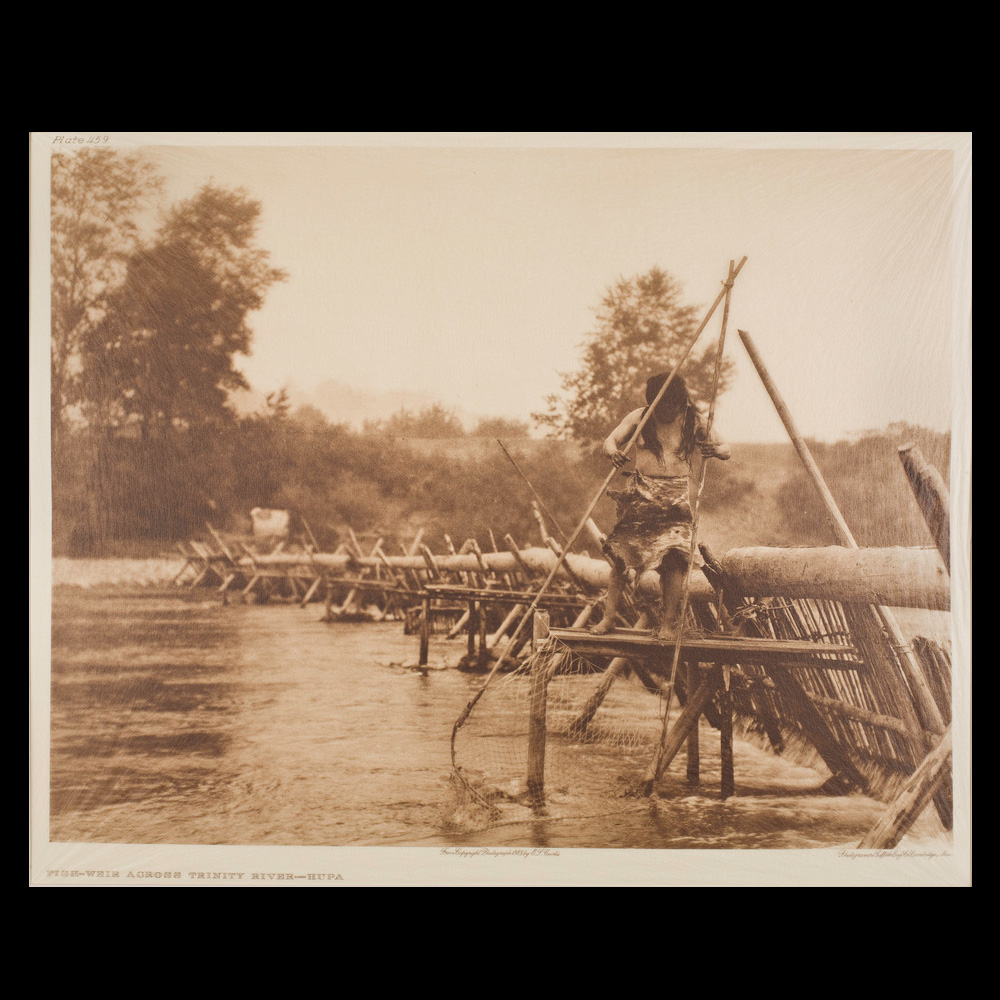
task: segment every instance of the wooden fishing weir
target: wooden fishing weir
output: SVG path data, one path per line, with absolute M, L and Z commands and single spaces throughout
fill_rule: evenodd
M 434 625 L 446 621 L 449 640 L 466 633 L 464 666 L 491 672 L 457 721 L 452 734 L 452 764 L 458 734 L 496 673 L 519 662 L 530 671 L 527 705 L 527 800 L 538 813 L 546 810 L 546 741 L 557 734 L 585 742 L 615 681 L 630 675 L 666 704 L 661 738 L 637 793 L 650 795 L 679 752 L 686 748 L 686 778 L 693 786 L 701 781 L 700 719 L 720 733 L 720 795 L 735 794 L 734 732 L 765 742 L 778 755 L 808 747 L 830 771 L 823 790 L 834 795 L 858 790 L 888 802 L 887 810 L 858 846 L 894 847 L 931 801 L 945 830 L 952 828 L 951 743 L 951 666 L 949 650 L 928 638 L 905 639 L 892 608 L 950 609 L 949 499 L 943 481 L 912 445 L 900 449 L 901 462 L 936 548 L 859 548 L 750 338 L 739 333 L 824 505 L 835 546 L 797 549 L 737 548 L 716 556 L 702 544 L 705 572 L 688 577 L 680 636 L 659 638 L 660 579 L 651 571 L 637 581 L 610 635 L 594 635 L 586 627 L 601 604 L 611 571 L 606 560 L 571 550 L 583 529 L 598 552 L 603 539 L 588 510 L 575 534 L 559 543 L 549 533 L 536 500 L 542 545 L 521 547 L 509 535 L 485 552 L 473 538 L 434 554 L 419 535 L 389 555 L 381 538 L 364 546 L 352 531 L 333 553 L 321 553 L 307 526 L 308 541 L 261 553 L 243 541 L 235 545 L 210 528 L 213 543 L 193 542 L 180 548 L 186 560 L 177 582 L 216 585 L 221 593 L 325 602 L 327 620 L 334 621 L 360 600 L 375 608 L 374 618 L 407 617 L 419 627 L 418 667 L 426 667 Z M 582 660 L 594 669 L 593 690 L 561 733 L 550 728 L 548 694 L 552 682 Z M 675 719 L 668 710 L 675 694 L 682 709 Z
M 823 502 L 838 547 L 827 549 L 730 551 L 719 561 L 702 545 L 708 593 L 688 576 L 684 615 L 676 635 L 660 638 L 652 628 L 656 612 L 648 609 L 635 626 L 597 635 L 583 628 L 552 628 L 544 613 L 536 611 L 533 634 L 541 654 L 532 662 L 526 789 L 535 807 L 544 810 L 548 685 L 577 658 L 608 664 L 593 693 L 564 732 L 582 739 L 617 677 L 631 669 L 649 690 L 667 698 L 662 735 L 639 789 L 647 797 L 685 744 L 688 783 L 700 781 L 699 720 L 704 716 L 720 734 L 721 798 L 734 795 L 733 723 L 766 739 L 775 753 L 783 753 L 790 738 L 802 739 L 816 751 L 832 775 L 823 788 L 832 795 L 858 790 L 892 802 L 858 847 L 893 848 L 931 801 L 946 831 L 952 828 L 950 655 L 942 646 L 924 637 L 907 642 L 891 608 L 950 609 L 949 496 L 942 480 L 912 444 L 899 448 L 899 457 L 937 549 L 860 550 L 748 334 L 740 335 Z M 637 588 L 655 595 L 659 582 L 656 574 L 646 574 Z M 670 699 L 676 694 L 683 709 L 670 725 Z
M 508 533 L 500 550 L 490 532 L 491 551 L 484 552 L 475 539 L 467 539 L 458 550 L 445 535 L 448 552 L 435 554 L 423 541 L 422 531 L 408 543 L 399 543 L 400 555 L 388 555 L 381 536 L 369 547 L 348 527 L 346 540 L 331 553 L 320 552 L 307 526 L 307 539 L 293 544 L 281 543 L 264 553 L 255 549 L 251 540 L 228 537 L 206 524 L 210 540 L 192 540 L 177 547 L 186 560 L 174 582 L 188 587 L 215 586 L 219 593 L 252 603 L 275 599 L 298 602 L 303 607 L 314 601 L 324 601 L 326 622 L 355 617 L 372 620 L 403 619 L 406 633 L 419 633 L 418 667 L 427 667 L 431 636 L 444 631 L 451 640 L 465 632 L 467 644 L 460 666 L 484 671 L 496 658 L 495 649 L 512 630 L 518 618 L 537 595 L 538 585 L 553 565 L 558 547 L 539 518 L 545 546 L 520 547 Z M 540 598 L 540 604 L 558 623 L 584 623 L 581 613 L 593 608 L 606 581 L 593 573 L 588 556 L 576 556 L 563 570 L 559 585 Z M 527 637 L 507 653 L 513 663 L 525 645 Z M 582 577 L 572 569 L 579 561 L 585 564 Z

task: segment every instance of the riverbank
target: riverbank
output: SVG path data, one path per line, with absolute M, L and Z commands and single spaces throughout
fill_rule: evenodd
M 144 588 L 171 585 L 184 564 L 182 559 L 168 557 L 142 558 L 78 559 L 63 557 L 55 557 L 52 561 L 52 585 L 89 589 L 96 587 L 133 587 Z

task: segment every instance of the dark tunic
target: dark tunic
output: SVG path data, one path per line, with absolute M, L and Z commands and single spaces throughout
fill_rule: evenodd
M 692 513 L 689 498 L 689 480 L 687 476 L 671 477 L 652 477 L 633 472 L 628 474 L 627 488 L 621 491 L 608 491 L 617 504 L 617 523 L 602 547 L 623 576 L 633 569 L 636 582 L 644 571 L 654 569 L 659 570 L 664 559 L 671 551 L 677 551 L 683 558 L 683 565 L 691 558 L 692 538 Z M 697 550 L 694 554 L 694 565 L 700 567 L 705 563 Z

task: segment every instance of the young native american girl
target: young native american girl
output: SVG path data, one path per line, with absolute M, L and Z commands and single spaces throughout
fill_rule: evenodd
M 692 557 L 692 514 L 689 496 L 692 456 L 729 460 L 730 447 L 709 433 L 680 376 L 675 376 L 645 425 L 637 443 L 634 471 L 627 473 L 628 484 L 624 491 L 608 491 L 618 505 L 616 525 L 603 546 L 613 566 L 602 620 L 590 630 L 597 635 L 613 632 L 620 599 L 628 583 L 628 570 L 634 571 L 634 584 L 646 570 L 655 569 L 660 573 L 663 608 L 659 637 L 672 638 L 679 624 L 688 559 Z M 651 377 L 646 384 L 647 407 L 631 411 L 611 433 L 603 445 L 603 452 L 619 469 L 629 462 L 623 449 L 670 374 L 666 372 Z M 705 564 L 697 551 L 692 558 L 697 567 Z

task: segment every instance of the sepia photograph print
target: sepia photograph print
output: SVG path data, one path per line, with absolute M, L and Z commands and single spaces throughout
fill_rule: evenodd
M 30 132 L 30 886 L 970 886 L 971 880 L 971 132 L 401 132 Z

